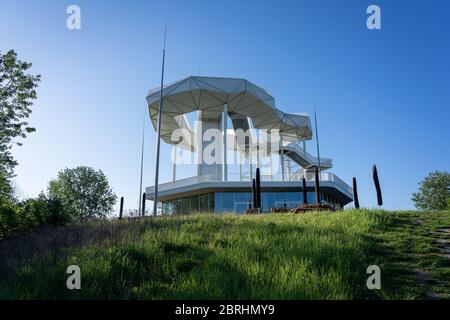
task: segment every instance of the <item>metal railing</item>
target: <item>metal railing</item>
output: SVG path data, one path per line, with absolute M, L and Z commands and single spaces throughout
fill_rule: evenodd
M 200 176 L 195 176 L 170 182 L 163 183 L 159 184 L 159 188 L 158 189 L 159 191 L 163 191 L 175 188 L 179 188 L 196 184 L 208 182 L 217 182 L 222 181 L 213 176 L 207 175 L 204 175 Z M 147 192 L 154 192 L 154 186 L 150 186 L 152 187 L 147 187 L 146 193 Z
M 300 147 L 299 142 L 293 142 L 285 145 L 284 146 L 285 149 L 291 149 L 300 156 L 302 157 L 308 162 L 312 165 L 318 165 L 318 158 L 305 151 L 304 151 L 302 147 Z M 320 157 L 321 166 L 323 166 L 332 167 L 332 160 L 328 158 L 324 158 Z
M 173 182 L 162 183 L 158 186 L 160 191 L 165 191 L 177 188 L 185 187 L 201 183 L 211 182 L 215 183 L 224 181 L 216 178 L 218 177 L 207 175 L 203 175 L 201 176 L 196 176 L 183 179 L 177 180 Z M 320 181 L 325 182 L 331 182 L 335 184 L 339 187 L 344 191 L 351 195 L 352 193 L 352 188 L 348 185 L 341 179 L 332 173 L 326 172 L 320 172 Z M 314 181 L 314 172 L 305 172 L 305 174 L 301 173 L 297 174 L 288 181 L 301 181 L 305 177 L 306 181 Z M 277 176 L 273 176 L 274 179 L 272 181 L 269 176 L 264 176 L 263 181 L 268 181 L 281 182 L 282 180 Z M 154 186 L 146 188 L 146 192 L 149 193 L 154 192 Z M 235 180 L 229 179 L 228 182 L 251 181 L 245 180 Z

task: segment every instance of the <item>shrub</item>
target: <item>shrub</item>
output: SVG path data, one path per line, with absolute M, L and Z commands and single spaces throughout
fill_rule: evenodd
M 63 225 L 71 221 L 70 216 L 64 208 L 59 200 L 47 198 L 44 194 L 40 194 L 36 199 L 29 199 L 17 204 L 10 202 L 3 202 L 0 206 L 0 239 L 15 233 L 28 231 L 43 225 Z
M 64 208 L 60 200 L 52 198 L 47 198 L 44 194 L 40 194 L 37 199 L 29 199 L 21 203 L 20 213 L 21 215 L 21 219 L 26 225 L 30 227 L 34 227 L 45 224 L 50 225 L 63 225 L 71 221 L 71 218 L 68 212 Z
M 7 201 L 2 201 L 0 204 L 0 240 L 7 236 L 15 232 L 19 229 L 18 209 L 16 205 L 11 202 Z

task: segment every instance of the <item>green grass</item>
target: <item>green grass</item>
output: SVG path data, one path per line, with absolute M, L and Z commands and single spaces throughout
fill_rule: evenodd
M 8 239 L 8 262 L 1 268 L 0 299 L 274 299 L 401 299 L 450 298 L 450 258 L 442 255 L 446 239 L 450 239 L 450 235 L 437 230 L 450 227 L 450 212 L 423 213 L 413 212 L 392 212 L 373 210 L 347 210 L 334 213 L 281 214 L 236 216 L 236 215 L 201 215 L 142 219 L 134 221 L 117 221 L 74 228 L 69 226 L 56 230 L 47 230 L 38 236 L 28 235 L 21 239 Z M 374 264 L 380 266 L 382 275 L 382 290 L 368 290 L 366 286 L 366 267 Z M 67 290 L 66 285 L 66 267 L 73 264 L 81 267 L 81 290 Z M 25 243 L 30 236 L 48 250 L 40 250 L 38 246 L 18 258 L 19 242 Z
M 389 213 L 390 222 L 377 230 L 372 236 L 376 239 L 378 255 L 383 256 L 381 267 L 386 277 L 385 290 L 388 294 L 386 297 L 398 299 L 402 298 L 421 299 L 450 299 L 450 257 L 448 253 L 450 249 L 450 211 L 443 212 L 409 212 Z

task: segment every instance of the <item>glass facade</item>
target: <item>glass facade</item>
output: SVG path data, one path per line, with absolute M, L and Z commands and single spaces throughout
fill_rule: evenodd
M 216 192 L 190 196 L 163 202 L 163 214 L 176 214 L 174 215 L 184 214 L 213 212 L 218 213 L 245 213 L 247 209 L 251 208 L 252 204 L 252 192 Z M 303 192 L 262 192 L 261 199 L 263 212 L 269 212 L 271 208 L 293 208 L 303 202 Z M 331 204 L 338 204 L 338 201 L 325 192 L 321 192 L 321 200 Z M 315 192 L 307 192 L 307 197 L 308 203 L 315 203 Z
M 206 194 L 194 195 L 185 197 L 167 201 L 163 201 L 162 206 L 163 214 L 177 215 L 207 212 L 214 212 L 214 193 L 204 193 Z
M 215 195 L 215 212 L 218 213 L 232 212 L 239 213 L 243 213 L 252 206 L 252 194 L 249 192 L 217 192 Z M 269 212 L 271 208 L 282 207 L 292 208 L 303 202 L 303 193 L 299 192 L 262 192 L 261 197 L 262 207 L 262 211 Z M 315 196 L 313 192 L 308 192 L 307 195 L 309 204 L 315 201 Z

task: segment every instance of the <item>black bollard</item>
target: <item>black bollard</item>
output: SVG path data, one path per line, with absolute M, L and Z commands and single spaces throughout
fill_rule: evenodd
M 357 178 L 353 177 L 353 189 L 354 203 L 355 209 L 359 209 L 360 208 L 358 196 L 357 185 L 356 179 Z
M 307 193 L 306 180 L 304 176 L 302 180 L 303 186 L 303 203 L 306 204 L 308 203 L 307 197 Z
M 378 175 L 376 165 L 374 164 L 372 169 L 373 173 L 373 178 L 377 194 L 377 202 L 378 206 L 382 206 L 383 205 L 381 189 Z
M 256 183 L 255 178 L 253 178 L 252 183 L 252 193 L 253 199 L 252 201 L 253 205 L 253 209 L 255 209 L 257 205 L 256 190 Z
M 315 178 L 315 190 L 316 204 L 319 204 L 320 202 L 320 192 L 319 175 L 319 168 L 317 166 L 314 168 Z
M 258 167 L 256 170 L 256 196 L 257 208 L 260 209 L 261 207 L 261 187 L 260 182 L 261 184 L 260 174 L 260 170 Z
M 144 191 L 142 198 L 142 216 L 145 216 L 145 212 L 146 198 L 146 194 Z
M 119 219 L 122 219 L 123 211 L 124 201 L 124 197 L 121 197 L 120 202 L 120 208 L 119 215 Z

